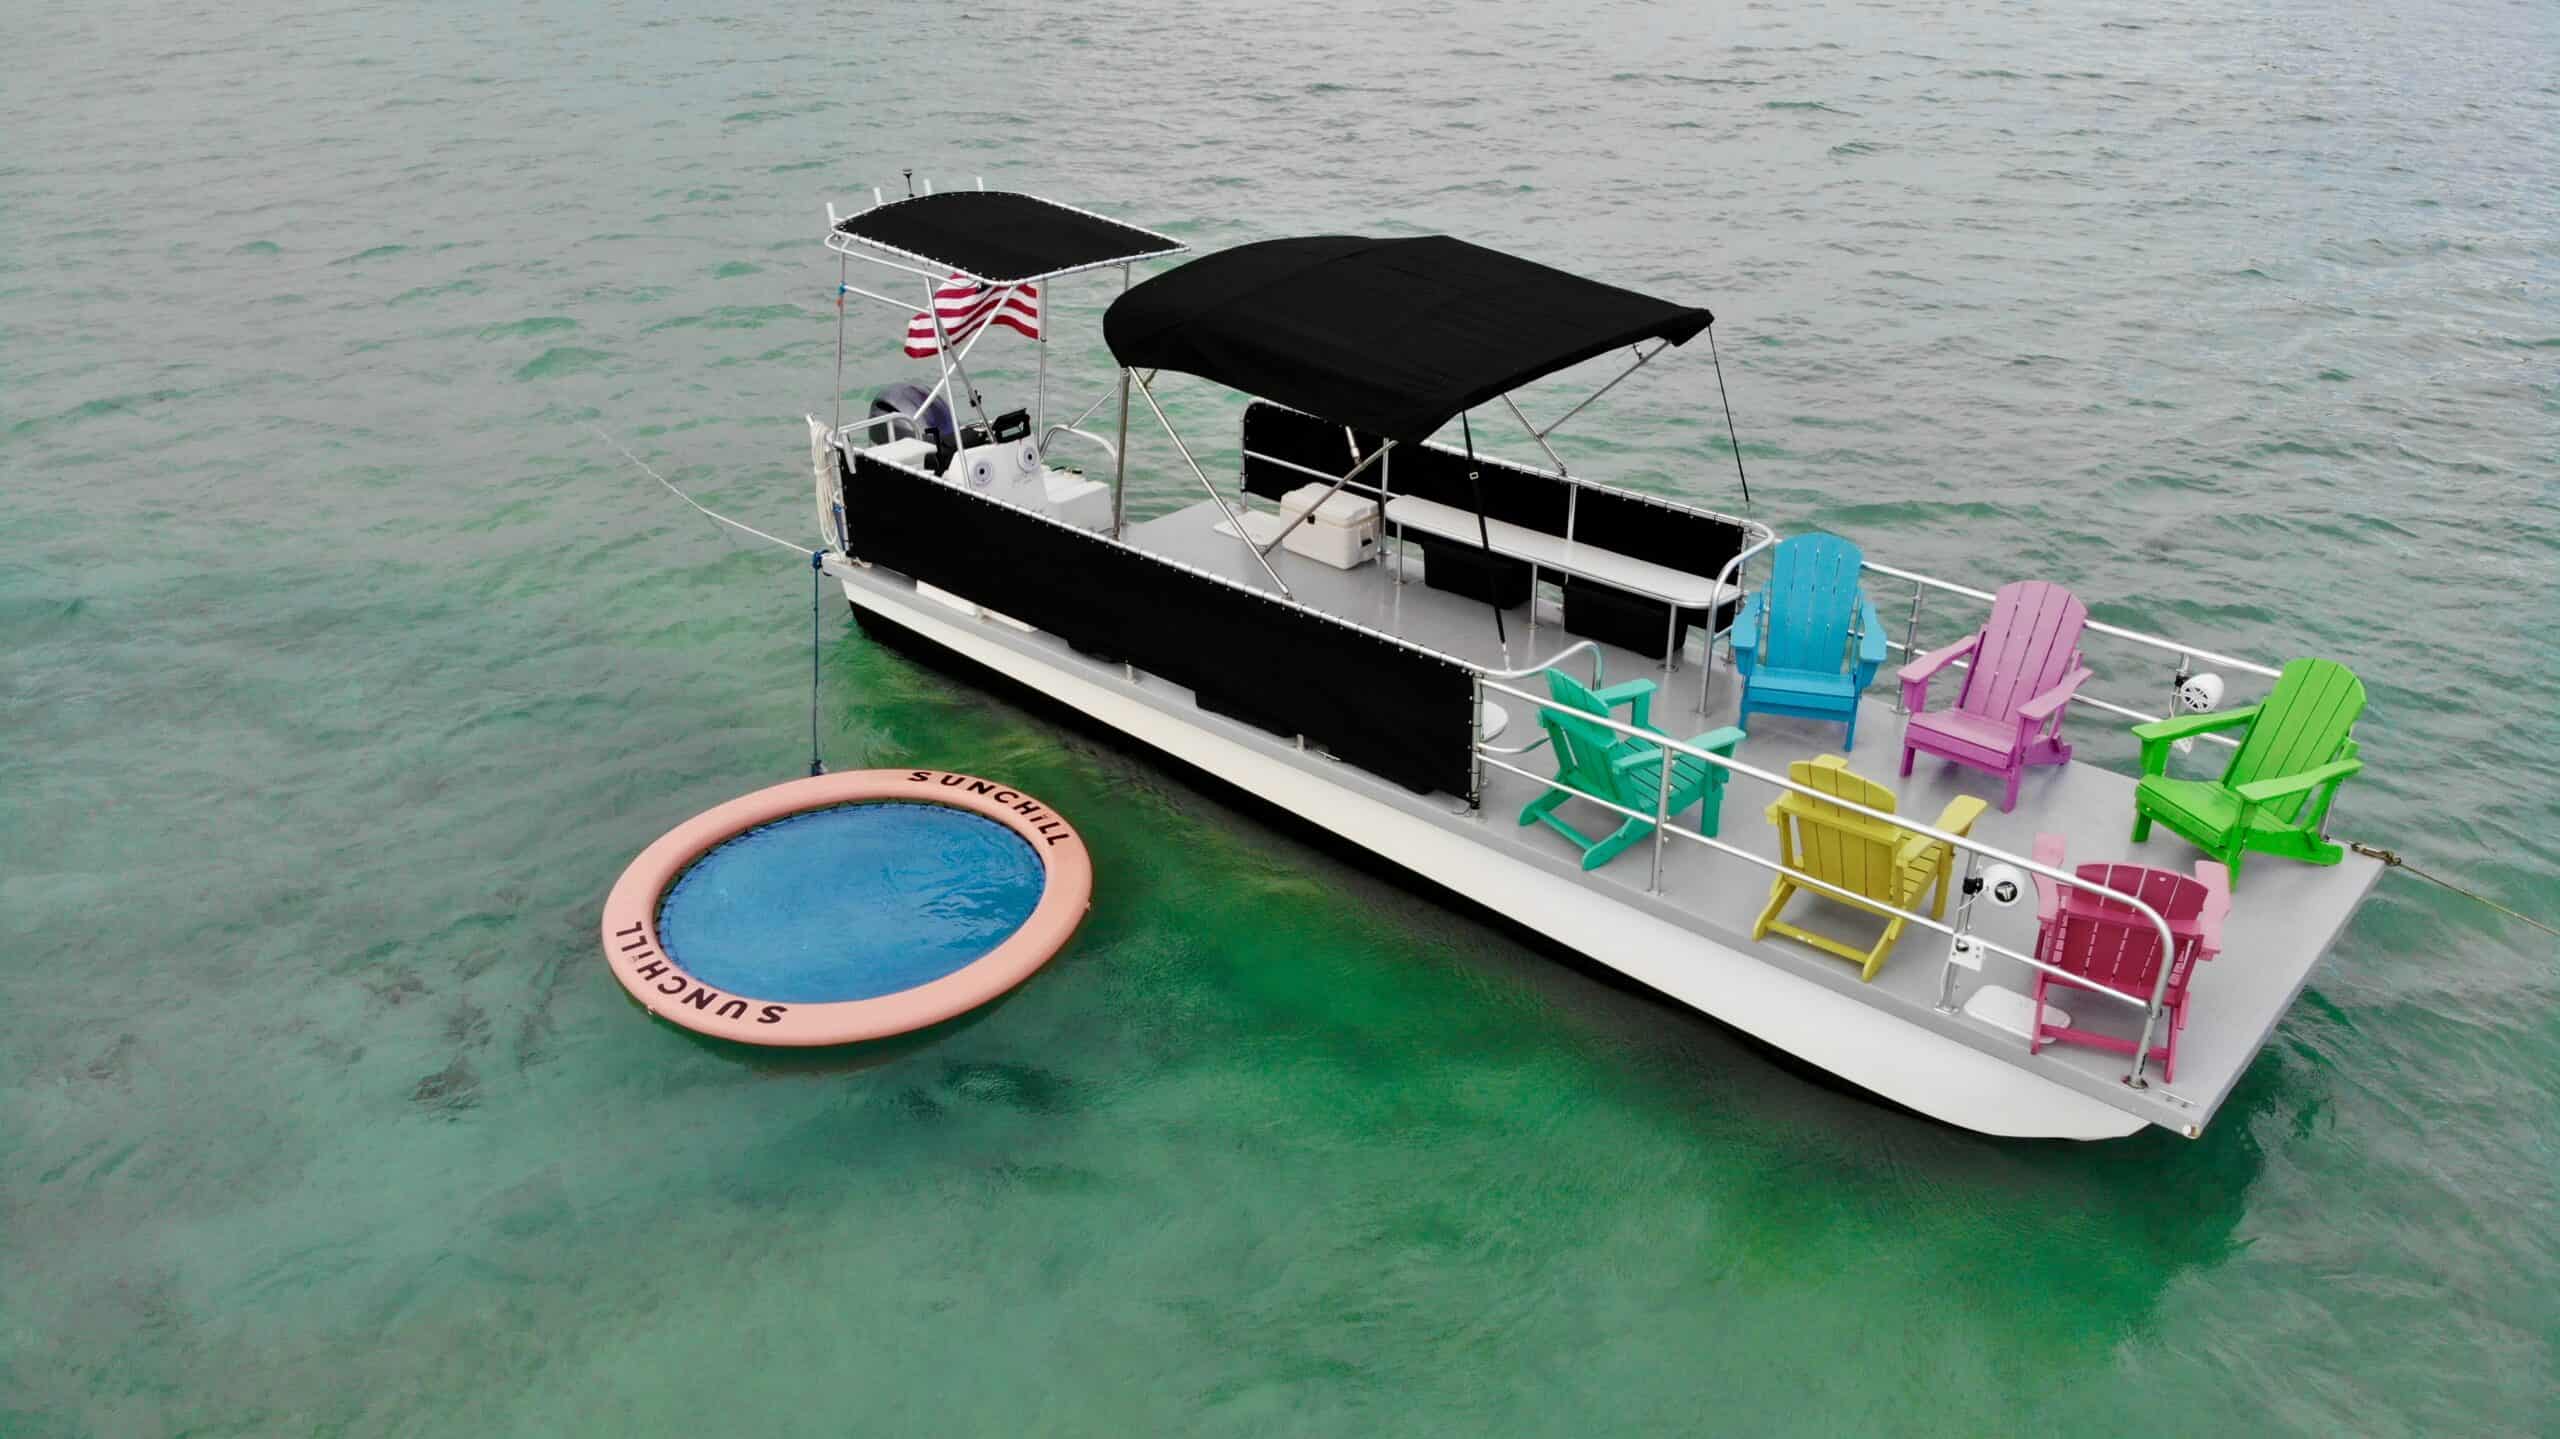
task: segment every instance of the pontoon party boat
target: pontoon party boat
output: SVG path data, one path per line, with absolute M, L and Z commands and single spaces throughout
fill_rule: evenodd
M 2200 1134 L 2380 873 L 2324 834 L 2331 798 L 2354 771 L 2362 685 L 2325 659 L 2269 665 L 2091 621 L 2062 578 L 2022 574 L 1990 591 L 1884 565 L 1835 535 L 1778 536 L 1762 523 L 1570 474 L 1547 440 L 1582 404 L 1540 427 L 1512 392 L 1571 365 L 1618 356 L 1611 384 L 1709 330 L 1710 314 L 1446 237 L 1306 237 L 1247 244 L 1130 283 L 1132 267 L 1182 253 L 1175 240 L 1040 198 L 974 189 L 898 198 L 828 222 L 842 294 L 894 306 L 938 380 L 884 394 L 863 417 L 810 422 L 823 561 L 869 634 L 1030 690 L 1462 899 L 1911 1110 L 1991 1135 L 2101 1139 L 2152 1126 Z M 1117 378 L 1074 419 L 1049 424 L 1042 293 L 1063 276 L 1120 271 L 1104 327 Z M 1244 391 L 1240 474 L 1205 473 L 1157 399 L 1172 373 Z M 967 373 L 970 348 L 1005 327 L 1044 341 L 1032 404 L 993 412 Z M 1126 518 L 1132 406 L 1203 498 L 1142 523 Z M 2071 758 L 2072 727 L 2139 724 L 2141 778 Z M 1480 453 L 1478 422 L 1525 432 L 1542 466 Z M 2100 696 L 2175 693 L 2172 719 Z M 2210 666 L 2261 697 L 2226 704 Z M 1919 648 L 1923 601 L 1945 635 Z

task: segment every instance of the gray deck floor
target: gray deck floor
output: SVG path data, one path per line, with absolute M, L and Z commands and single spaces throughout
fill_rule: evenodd
M 1748 932 L 1771 887 L 1768 869 L 1677 839 L 1667 846 L 1662 894 L 1648 895 L 1652 856 L 1640 845 L 1585 878 L 1594 889 L 1665 912 L 1687 928 L 2053 1077 L 2174 1128 L 2200 1127 L 2228 1094 L 2381 871 L 2377 863 L 2353 855 L 2331 868 L 2254 856 L 2234 894 L 2222 952 L 2192 982 L 2175 1083 L 2136 1093 L 2122 1085 L 2128 1058 L 2067 1044 L 2031 1057 L 2021 1036 L 1967 1015 L 1937 1011 L 1946 940 L 1913 927 L 1872 984 L 1860 984 L 1855 966 L 1778 936 L 1754 942 Z M 2187 872 L 2202 855 L 2163 827 L 2144 845 L 2130 842 L 2132 779 L 2086 762 L 2030 770 L 2013 814 L 1998 810 L 1999 780 L 1922 755 L 1910 780 L 1898 776 L 1904 718 L 1894 712 L 1889 666 L 1865 701 L 1850 766 L 1898 794 L 1900 812 L 1927 822 L 1960 793 L 1991 801 L 1972 835 L 2023 856 L 2041 831 L 2065 837 L 2068 865 L 2120 859 Z M 1486 605 L 1426 587 L 1417 552 L 1397 584 L 1393 557 L 1347 572 L 1278 550 L 1270 558 L 1302 603 L 1488 667 L 1505 667 Z M 1667 676 L 1658 662 L 1617 649 L 1606 650 L 1606 679 L 1655 678 L 1654 724 L 1684 738 L 1733 722 L 1738 680 L 1728 667 L 1715 673 L 1710 704 L 1700 710 L 1700 639 L 1694 636 L 1680 670 Z M 1133 545 L 1263 589 L 1270 583 L 1243 544 L 1216 531 L 1220 512 L 1206 500 L 1131 528 Z M 1575 871 L 1579 855 L 1544 826 L 1518 827 L 1518 811 L 1545 789 L 1539 782 L 1489 768 L 1480 825 L 1482 842 Z M 1760 715 L 1736 758 L 1781 774 L 1789 762 L 1839 750 L 1841 725 Z M 1775 788 L 1737 774 L 1724 795 L 1720 838 L 1774 859 L 1776 833 L 1763 814 Z M 1801 893 L 1786 913 L 1797 924 L 1861 944 L 1881 930 L 1880 919 L 1821 897 Z M 1523 667 L 1580 641 L 1559 626 L 1551 599 L 1532 633 L 1526 607 L 1509 613 L 1509 667 Z M 2133 1038 L 2140 1012 L 2083 993 L 2061 1000 L 2078 1026 Z M 1981 908 L 1975 926 L 1987 939 L 2031 951 L 2036 927 L 2032 901 L 2008 910 Z M 2030 993 L 2034 971 L 1994 955 L 1979 974 L 1959 971 L 1958 1001 L 1985 984 Z M 1493 743 L 1515 747 L 1537 737 L 1530 705 L 1510 700 L 1511 724 Z M 1568 816 L 1587 832 L 1606 832 L 1616 820 L 1597 805 L 1568 805 Z M 1512 761 L 1542 775 L 1553 767 L 1541 750 Z M 2112 723 L 2110 716 L 2082 714 L 2074 728 Z

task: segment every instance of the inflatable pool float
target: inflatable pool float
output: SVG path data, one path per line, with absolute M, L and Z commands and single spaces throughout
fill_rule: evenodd
M 603 949 L 615 978 L 649 1012 L 703 1034 L 759 1045 L 824 1046 L 888 1037 L 939 1023 L 988 1003 L 1025 981 L 1069 940 L 1090 905 L 1090 857 L 1075 830 L 1050 807 L 1013 787 L 965 774 L 919 769 L 855 771 L 792 781 L 741 796 L 684 822 L 645 849 L 622 874 L 607 899 L 602 920 Z

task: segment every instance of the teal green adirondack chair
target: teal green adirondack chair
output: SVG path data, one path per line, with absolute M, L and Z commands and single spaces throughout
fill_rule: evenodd
M 1655 829 L 1651 816 L 1662 799 L 1662 762 L 1667 754 L 1672 761 L 1667 814 L 1672 816 L 1700 804 L 1699 830 L 1710 836 L 1717 834 L 1726 770 L 1691 755 L 1670 752 L 1643 739 L 1615 732 L 1588 717 L 1609 718 L 1620 705 L 1630 708 L 1629 723 L 1658 735 L 1648 716 L 1655 685 L 1649 680 L 1631 681 L 1595 692 L 1565 673 L 1546 671 L 1553 706 L 1540 707 L 1539 718 L 1557 757 L 1557 785 L 1522 810 L 1520 824 L 1545 823 L 1583 849 L 1582 869 L 1589 871 L 1604 864 Z M 1576 795 L 1596 796 L 1647 817 L 1626 817 L 1614 832 L 1594 840 L 1559 817 L 1554 811 Z M 1729 757 L 1745 736 L 1742 730 L 1728 726 L 1687 741 L 1698 748 Z
M 2301 657 L 2285 665 L 2272 692 L 2261 704 L 2140 724 L 2131 731 L 2141 743 L 2142 776 L 2135 792 L 2134 841 L 2145 840 L 2155 819 L 2226 864 L 2236 887 L 2244 853 L 2253 850 L 2322 865 L 2337 864 L 2344 851 L 2320 833 L 2338 785 L 2362 767 L 2351 731 L 2366 701 L 2364 686 L 2349 669 L 2333 661 Z M 2245 724 L 2248 731 L 2219 781 L 2179 780 L 2164 774 L 2171 743 L 2179 739 Z

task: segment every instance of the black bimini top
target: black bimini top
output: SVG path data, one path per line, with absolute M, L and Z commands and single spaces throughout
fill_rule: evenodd
M 1584 359 L 1652 338 L 1683 344 L 1713 323 L 1707 309 L 1678 305 L 1445 236 L 1402 238 L 1317 236 L 1252 243 L 1200 259 L 1139 284 L 1113 302 L 1105 317 L 1105 337 L 1121 366 L 1185 372 L 1401 442 L 1420 443 L 1458 413 Z
M 890 202 L 838 222 L 835 231 L 872 248 L 953 271 L 995 285 L 1026 283 L 1078 271 L 1183 252 L 1188 247 L 1171 238 L 1027 194 L 995 191 L 946 191 Z

